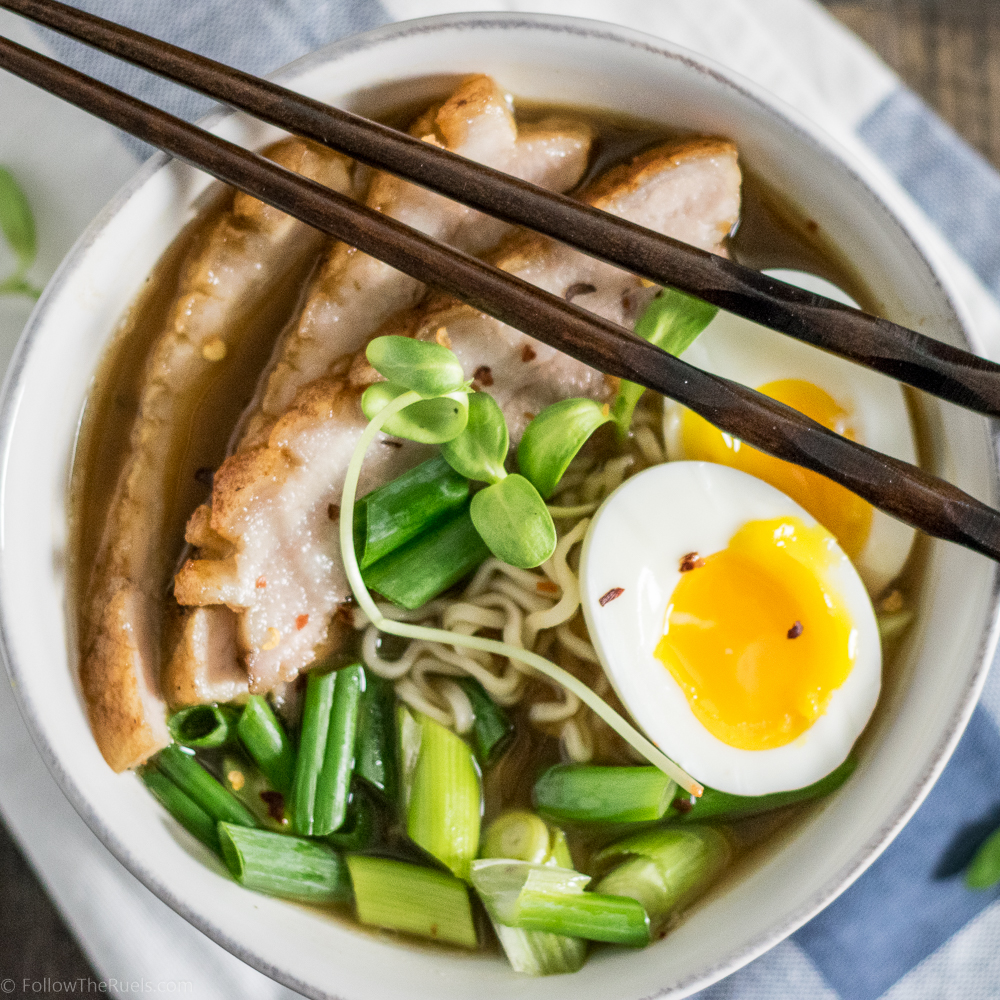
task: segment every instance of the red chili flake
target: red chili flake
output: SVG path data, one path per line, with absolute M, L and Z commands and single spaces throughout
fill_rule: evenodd
M 301 630 L 308 624 L 309 620 L 309 614 L 303 614 L 296 617 L 295 622 L 297 630 Z
M 196 481 L 210 489 L 213 487 L 213 483 L 215 470 L 209 467 L 200 467 L 194 471 L 194 478 Z
M 558 593 L 559 589 L 558 585 L 552 581 L 547 579 L 543 579 L 536 582 L 536 590 L 545 593 Z
M 566 290 L 563 297 L 570 302 L 576 297 L 582 295 L 590 294 L 597 291 L 597 287 L 592 284 L 582 282 L 578 282 L 570 285 Z
M 328 506 L 328 519 L 332 521 L 338 520 L 340 515 L 340 506 L 331 502 Z
M 537 353 L 530 344 L 527 343 L 522 347 L 521 356 L 522 361 L 526 363 L 533 361 L 537 357 Z
M 278 822 L 284 822 L 285 803 L 283 794 L 279 791 L 271 790 L 266 790 L 259 793 L 261 800 L 266 804 L 270 818 Z
M 684 555 L 681 559 L 679 568 L 680 572 L 688 572 L 697 568 L 702 568 L 705 564 L 705 560 L 700 558 L 696 551 Z
M 473 378 L 474 383 L 477 387 L 481 386 L 486 387 L 492 386 L 494 382 L 490 366 L 482 365 L 475 370 Z
M 678 796 L 673 800 L 672 805 L 674 809 L 681 813 L 686 813 L 690 812 L 694 804 L 692 798 L 683 796 Z
M 264 576 L 260 576 L 256 581 L 255 586 L 257 589 L 261 589 L 266 588 L 267 584 L 266 578 Z
M 788 631 L 786 636 L 790 639 L 795 639 L 802 635 L 803 631 L 803 626 L 801 621 L 796 620 L 793 625 Z
M 616 587 L 609 590 L 599 598 L 599 603 L 602 607 L 621 596 L 625 589 L 621 587 Z

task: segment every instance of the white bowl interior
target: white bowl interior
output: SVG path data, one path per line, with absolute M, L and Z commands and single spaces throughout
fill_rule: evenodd
M 996 573 L 993 564 L 965 549 L 929 542 L 919 622 L 887 679 L 882 706 L 865 738 L 862 764 L 854 778 L 773 850 L 710 896 L 668 938 L 641 952 L 602 950 L 576 975 L 539 980 L 517 977 L 501 959 L 414 946 L 368 934 L 318 912 L 243 891 L 225 876 L 220 865 L 166 816 L 133 776 L 115 776 L 104 763 L 91 736 L 75 680 L 75 652 L 67 621 L 64 576 L 68 479 L 74 436 L 92 375 L 116 326 L 160 255 L 187 220 L 208 179 L 181 164 L 156 161 L 108 208 L 67 260 L 29 324 L 5 393 L 0 573 L 3 642 L 20 703 L 44 756 L 74 804 L 113 852 L 150 887 L 215 939 L 258 968 L 310 995 L 372 1000 L 397 996 L 443 1000 L 478 994 L 558 998 L 681 996 L 720 977 L 786 936 L 860 874 L 904 822 L 940 771 L 971 711 L 995 641 Z M 730 136 L 738 143 L 744 160 L 820 224 L 891 318 L 961 346 L 967 343 L 949 297 L 913 238 L 886 206 L 898 197 L 846 164 L 819 131 L 776 109 L 770 98 L 662 42 L 592 22 L 512 15 L 466 15 L 380 29 L 307 58 L 281 74 L 281 80 L 312 96 L 371 113 L 419 96 L 415 85 L 387 86 L 384 80 L 422 77 L 428 94 L 440 89 L 433 76 L 487 71 L 518 97 L 620 110 L 678 128 Z M 932 470 L 988 503 L 997 504 L 996 458 L 984 419 L 922 399 Z M 277 131 L 234 115 L 218 122 L 215 131 L 254 147 L 274 139 Z

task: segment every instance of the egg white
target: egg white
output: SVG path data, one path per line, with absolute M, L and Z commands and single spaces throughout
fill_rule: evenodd
M 777 380 L 796 379 L 807 381 L 823 389 L 848 413 L 860 443 L 909 463 L 916 463 L 915 442 L 902 386 L 890 378 L 739 317 L 721 311 L 681 357 L 696 367 L 755 388 Z M 915 530 L 880 511 L 874 509 L 869 535 L 855 564 L 871 595 L 878 596 L 901 571 L 912 545 Z M 840 289 L 822 278 L 796 271 L 770 270 L 766 274 L 852 306 L 858 305 Z M 667 455 L 670 460 L 686 459 L 681 436 L 682 405 L 666 400 L 664 406 L 664 433 Z
M 832 693 L 825 713 L 805 732 L 783 747 L 757 751 L 733 748 L 710 733 L 695 716 L 681 687 L 654 652 L 660 639 L 668 600 L 680 579 L 679 563 L 686 553 L 696 552 L 703 557 L 725 548 L 736 531 L 749 521 L 794 516 L 810 527 L 817 521 L 780 491 L 741 471 L 712 463 L 684 461 L 654 466 L 627 480 L 596 512 L 584 541 L 580 571 L 581 602 L 591 638 L 608 677 L 626 708 L 654 743 L 702 783 L 733 794 L 758 795 L 799 788 L 817 781 L 841 764 L 875 708 L 881 684 L 881 648 L 872 604 L 857 571 L 837 546 L 834 563 L 823 579 L 840 595 L 855 631 L 855 663 L 845 682 Z M 623 587 L 621 595 L 601 607 L 600 598 L 614 588 Z

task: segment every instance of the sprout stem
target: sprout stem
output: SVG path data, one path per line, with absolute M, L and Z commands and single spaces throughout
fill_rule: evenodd
M 651 763 L 670 777 L 692 795 L 700 796 L 704 788 L 678 765 L 667 757 L 590 689 L 573 675 L 536 653 L 495 640 L 391 620 L 382 614 L 365 586 L 355 553 L 353 531 L 353 513 L 361 467 L 368 448 L 386 421 L 406 407 L 425 397 L 412 391 L 396 397 L 374 416 L 363 432 L 349 463 L 341 500 L 340 536 L 341 554 L 347 576 L 356 600 L 369 619 L 380 631 L 408 638 L 421 639 L 481 650 L 524 663 L 546 676 L 574 694 Z

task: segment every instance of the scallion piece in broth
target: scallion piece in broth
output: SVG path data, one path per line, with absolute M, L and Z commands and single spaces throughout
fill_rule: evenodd
M 216 828 L 216 821 L 187 794 L 153 765 L 148 763 L 138 769 L 139 776 L 150 791 L 165 809 L 192 835 L 216 853 L 220 853 L 220 846 Z
M 222 821 L 250 827 L 256 826 L 257 822 L 253 814 L 195 759 L 195 754 L 173 743 L 159 752 L 154 759 L 157 767 L 205 811 L 216 822 Z
M 362 572 L 362 577 L 366 585 L 400 607 L 412 610 L 420 607 L 468 575 L 491 554 L 471 521 L 468 506 L 464 506 L 459 514 L 397 549 Z
M 632 897 L 641 903 L 656 927 L 703 893 L 733 856 L 732 848 L 726 833 L 707 825 L 655 829 L 628 837 L 602 850 L 594 859 L 598 863 L 620 857 L 628 858 L 603 878 L 596 887 L 599 892 Z
M 413 777 L 407 816 L 407 831 L 411 839 L 462 878 L 467 877 L 470 862 L 478 852 L 482 806 L 482 796 L 479 775 L 471 748 L 458 736 L 427 716 L 419 716 L 422 733 L 420 749 Z
M 488 827 L 483 837 L 481 857 L 516 860 L 567 868 L 573 867 L 562 830 L 552 830 L 538 815 L 522 810 L 514 810 L 500 815 Z M 573 972 L 581 967 L 586 957 L 586 943 L 583 939 L 540 931 L 532 931 L 506 925 L 490 917 L 494 930 L 514 970 L 529 975 L 547 975 Z
M 359 500 L 356 505 L 354 529 L 359 563 L 363 570 L 446 519 L 464 504 L 469 494 L 469 481 L 452 469 L 442 456 L 438 455 L 424 462 Z
M 665 815 L 676 793 L 677 785 L 659 769 L 649 766 L 620 767 L 585 765 L 555 765 L 547 770 L 537 781 L 532 792 L 535 805 L 543 814 L 559 822 L 594 823 L 632 823 L 658 820 Z
M 803 788 L 757 796 L 741 796 L 706 788 L 702 796 L 693 800 L 686 798 L 675 800 L 673 820 L 686 821 L 722 820 L 727 822 L 817 798 L 830 794 L 846 782 L 857 766 L 857 758 L 850 754 L 841 765 L 821 780 Z
M 315 803 L 317 787 L 324 764 L 336 678 L 336 673 L 312 671 L 308 676 L 301 725 L 292 797 L 293 801 L 293 825 L 296 832 L 308 836 L 315 833 Z
M 295 771 L 295 754 L 286 732 L 265 698 L 259 695 L 252 695 L 247 701 L 240 716 L 237 729 L 240 740 L 253 760 L 276 789 L 286 795 L 291 792 Z
M 346 901 L 352 895 L 346 863 L 331 847 L 307 839 L 261 830 L 250 829 L 226 823 L 219 823 L 218 832 L 223 858 L 233 877 L 243 886 L 273 896 L 307 903 L 320 904 Z
M 390 802 L 398 803 L 400 794 L 399 753 L 396 729 L 395 698 L 392 683 L 366 670 L 364 691 L 359 712 L 354 773 L 381 791 Z
M 650 941 L 650 921 L 642 905 L 630 897 L 583 891 L 591 877 L 574 871 L 550 866 L 503 860 L 479 860 L 472 864 L 471 879 L 493 919 L 500 923 L 518 928 L 631 946 L 643 946 Z
M 168 720 L 168 727 L 172 736 L 176 742 L 191 748 L 219 748 L 234 740 L 238 710 L 225 705 L 205 705 L 187 706 L 174 713 Z
M 399 931 L 472 949 L 478 946 L 467 886 L 456 877 L 446 872 L 391 859 L 353 855 L 348 855 L 347 860 L 353 886 L 358 919 L 366 925 Z
M 507 749 L 514 737 L 514 726 L 506 712 L 492 700 L 480 682 L 472 677 L 464 677 L 455 679 L 469 699 L 474 715 L 472 735 L 478 759 L 484 768 L 491 766 Z

